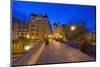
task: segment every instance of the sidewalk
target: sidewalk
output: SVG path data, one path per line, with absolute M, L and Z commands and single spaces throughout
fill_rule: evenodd
M 78 43 L 70 42 L 66 41 L 68 42 L 64 41 L 62 41 L 60 42 L 71 47 L 78 49 L 80 49 L 80 44 Z M 87 54 L 89 55 L 96 58 L 96 46 L 90 45 L 87 47 L 90 49 L 90 53 Z
M 54 63 L 52 64 L 57 63 L 64 63 L 67 62 L 65 63 L 74 62 L 78 62 L 91 61 L 95 61 L 95 58 L 92 57 L 87 55 L 88 54 L 85 54 L 78 49 L 71 47 L 62 43 L 57 41 L 51 40 L 49 45 L 47 46 L 46 47 L 43 52 L 37 63 L 38 64 L 49 64 Z

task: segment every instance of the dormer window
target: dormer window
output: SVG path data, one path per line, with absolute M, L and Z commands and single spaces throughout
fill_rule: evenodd
M 42 18 L 41 17 L 37 17 L 36 20 L 41 20 Z

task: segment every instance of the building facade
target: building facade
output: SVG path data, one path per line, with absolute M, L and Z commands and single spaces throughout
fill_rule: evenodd
M 30 22 L 28 23 L 23 22 L 15 19 L 16 18 L 13 18 L 12 23 L 12 38 L 13 40 L 16 39 L 21 36 L 26 37 L 30 38 L 28 39 L 38 40 L 42 40 L 46 38 L 46 36 L 47 38 L 50 33 L 51 35 L 51 27 L 50 23 L 48 19 L 48 17 L 46 14 L 45 16 L 38 14 L 40 15 L 32 14 L 31 14 L 30 18 Z
M 18 20 L 14 18 L 12 20 L 12 40 L 14 40 L 21 36 L 26 37 L 26 36 L 28 32 L 28 28 L 27 30 L 28 24 L 22 21 Z
M 53 25 L 53 34 L 55 38 L 64 38 L 65 36 L 64 25 L 63 24 L 55 23 Z
M 30 39 L 37 40 L 44 40 L 51 32 L 50 24 L 48 20 L 48 16 L 46 14 L 45 16 L 41 15 L 31 14 L 31 18 L 28 28 L 28 34 Z

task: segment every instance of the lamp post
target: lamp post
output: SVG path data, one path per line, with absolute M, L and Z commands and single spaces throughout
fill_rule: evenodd
M 75 26 L 71 26 L 70 29 L 72 31 L 73 31 L 77 28 Z
M 31 37 L 28 35 L 25 36 L 29 39 Z

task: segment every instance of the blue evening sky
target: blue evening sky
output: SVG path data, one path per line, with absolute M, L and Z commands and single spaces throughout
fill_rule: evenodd
M 85 24 L 85 27 L 89 29 L 90 31 L 95 32 L 96 30 L 95 31 L 96 19 L 96 7 L 94 6 L 84 6 L 80 5 L 64 4 L 54 4 L 54 3 L 52 4 L 48 3 L 32 2 L 25 2 L 17 1 L 13 1 L 12 4 L 12 16 L 15 17 L 20 20 L 25 20 L 23 21 L 29 22 L 30 20 L 30 14 L 32 13 L 37 14 L 41 14 L 43 15 L 47 14 L 48 16 L 48 18 L 51 24 L 55 23 L 53 22 L 58 22 L 62 24 L 77 23 L 82 23 L 84 20 Z

